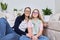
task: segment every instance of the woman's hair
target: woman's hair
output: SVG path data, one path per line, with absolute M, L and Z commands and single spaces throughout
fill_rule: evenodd
M 33 12 L 36 10 L 38 11 L 38 19 L 39 19 L 44 23 L 43 19 L 42 18 L 38 9 L 35 9 L 34 9 L 31 16 L 32 20 L 34 17 L 33 16 Z
M 31 8 L 30 7 L 26 7 L 24 10 L 24 12 L 27 8 L 30 9 L 31 12 Z
M 24 20 L 25 18 L 25 13 L 23 13 L 24 14 L 20 17 Z M 31 12 L 31 8 L 30 7 L 26 7 L 24 10 L 24 12 L 27 8 L 30 9 Z M 28 18 L 30 18 L 29 15 Z

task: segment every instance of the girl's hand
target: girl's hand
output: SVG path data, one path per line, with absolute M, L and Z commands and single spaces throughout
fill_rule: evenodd
M 44 23 L 43 26 L 46 27 L 48 26 L 48 23 Z

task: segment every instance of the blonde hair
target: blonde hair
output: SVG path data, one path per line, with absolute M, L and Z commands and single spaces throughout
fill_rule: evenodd
M 43 19 L 42 18 L 38 9 L 35 9 L 34 9 L 31 16 L 31 19 L 33 19 L 33 12 L 36 10 L 38 11 L 38 19 L 42 21 L 44 23 Z

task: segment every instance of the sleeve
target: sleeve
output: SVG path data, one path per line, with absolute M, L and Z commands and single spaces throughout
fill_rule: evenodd
M 29 20 L 28 25 L 28 27 L 33 27 L 33 25 L 31 21 L 32 20 Z
M 14 28 L 18 28 L 19 24 L 19 16 L 18 16 L 15 21 L 13 28 L 16 29 Z
M 15 32 L 20 35 L 23 35 L 21 34 L 26 35 L 26 32 L 24 32 L 19 29 L 19 24 L 21 23 L 20 19 L 21 21 L 20 16 L 18 16 L 15 21 L 14 27 L 13 27 Z
M 39 24 L 40 31 L 41 30 L 43 30 L 43 25 L 42 20 Z

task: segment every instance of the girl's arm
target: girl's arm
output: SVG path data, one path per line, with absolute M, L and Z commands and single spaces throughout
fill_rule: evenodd
M 30 27 L 28 27 L 28 34 L 32 37 L 33 36 L 32 32 L 32 28 Z
M 37 37 L 41 36 L 43 31 L 43 23 L 41 21 L 39 25 L 40 29 L 36 36 Z
M 37 37 L 41 36 L 43 31 L 44 30 L 40 30 L 36 36 Z
M 31 38 L 33 36 L 32 31 L 32 26 L 33 28 L 31 21 L 29 21 L 28 26 L 28 33 L 30 36 Z

